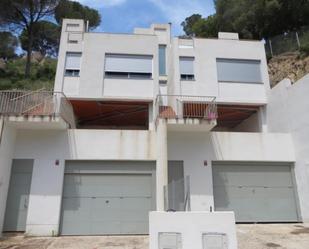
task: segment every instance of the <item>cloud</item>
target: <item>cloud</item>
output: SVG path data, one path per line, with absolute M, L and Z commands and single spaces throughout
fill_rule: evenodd
M 84 5 L 86 5 L 90 7 L 97 8 L 101 8 L 112 7 L 124 4 L 127 1 L 125 0 L 75 0 L 77 1 Z
M 166 19 L 172 22 L 173 26 L 175 29 L 176 33 L 182 32 L 181 31 L 181 22 L 185 20 L 185 18 L 192 15 L 193 14 L 197 13 L 202 15 L 203 16 L 207 16 L 214 12 L 213 5 L 211 1 L 191 0 L 147 0 L 149 1 L 159 8 L 164 15 Z

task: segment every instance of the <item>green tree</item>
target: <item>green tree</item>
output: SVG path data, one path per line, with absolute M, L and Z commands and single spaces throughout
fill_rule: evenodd
M 89 29 L 94 29 L 101 24 L 101 17 L 98 11 L 87 6 L 81 5 L 80 3 L 73 1 L 65 0 L 61 0 L 55 11 L 55 18 L 58 24 L 61 25 L 62 21 L 63 18 L 82 19 L 89 21 Z
M 181 25 L 182 25 L 186 35 L 188 36 L 207 37 L 216 37 L 218 32 L 217 22 L 217 18 L 216 15 L 211 15 L 206 18 L 202 18 L 202 16 L 197 14 L 193 14 L 193 15 L 187 18 L 186 19 Z
M 309 0 L 214 0 L 216 12 L 214 15 L 204 18 L 197 14 L 192 15 L 191 18 L 189 16 L 183 24 L 184 30 L 187 35 L 192 35 L 192 31 L 193 29 L 196 36 L 209 37 L 220 31 L 231 32 L 236 32 L 240 34 L 240 37 L 250 39 L 260 39 L 265 38 L 300 28 L 302 26 L 309 24 Z
M 39 51 L 42 55 L 55 56 L 57 55 L 59 46 L 60 34 L 60 28 L 58 25 L 48 21 L 41 21 L 36 23 L 33 27 L 33 51 Z M 19 37 L 20 43 L 21 41 L 21 46 L 23 50 L 27 50 L 29 41 L 29 38 L 26 29 L 24 29 Z
M 18 41 L 17 39 L 12 33 L 8 32 L 0 32 L 0 58 L 4 59 L 8 59 L 12 58 L 16 56 L 15 51 L 18 45 Z
M 33 49 L 34 31 L 34 26 L 40 21 L 53 15 L 55 9 L 58 4 L 58 0 L 0 0 L 0 23 L 11 26 L 12 28 L 21 30 L 25 29 L 28 37 L 28 45 L 26 49 L 27 55 L 25 70 L 25 76 L 28 77 L 30 76 L 31 59 L 31 54 Z

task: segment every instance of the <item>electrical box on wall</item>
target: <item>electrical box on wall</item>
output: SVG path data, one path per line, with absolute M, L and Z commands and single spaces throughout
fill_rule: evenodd
M 158 240 L 159 238 L 159 249 L 181 249 L 182 247 L 181 234 L 179 233 L 159 233 Z
M 228 246 L 227 235 L 222 233 L 203 233 L 202 236 L 203 249 L 228 249 Z

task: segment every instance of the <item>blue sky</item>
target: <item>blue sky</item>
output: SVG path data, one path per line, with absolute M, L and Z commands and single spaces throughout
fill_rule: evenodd
M 101 13 L 102 19 L 101 25 L 95 31 L 130 33 L 131 33 L 135 27 L 149 27 L 151 23 L 166 23 L 171 22 L 173 29 L 173 35 L 179 35 L 183 34 L 182 28 L 180 24 L 184 19 L 192 14 L 197 13 L 201 14 L 203 16 L 207 16 L 214 13 L 214 7 L 213 0 L 76 0 L 83 4 L 96 9 Z

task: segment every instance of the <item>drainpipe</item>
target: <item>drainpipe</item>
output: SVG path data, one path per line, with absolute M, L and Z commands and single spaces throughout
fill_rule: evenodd
M 166 120 L 164 119 L 159 118 L 158 120 L 157 129 L 157 137 L 156 142 L 157 146 L 157 150 L 156 155 L 157 153 L 156 172 L 156 205 L 157 211 L 164 211 L 165 207 L 164 198 L 165 200 L 165 194 L 167 195 L 167 190 L 164 194 L 164 186 L 167 186 L 168 182 L 168 173 L 167 168 L 168 164 L 167 155 L 167 127 Z
M 3 132 L 4 128 L 4 117 L 2 116 L 0 116 L 0 144 L 1 146 Z

